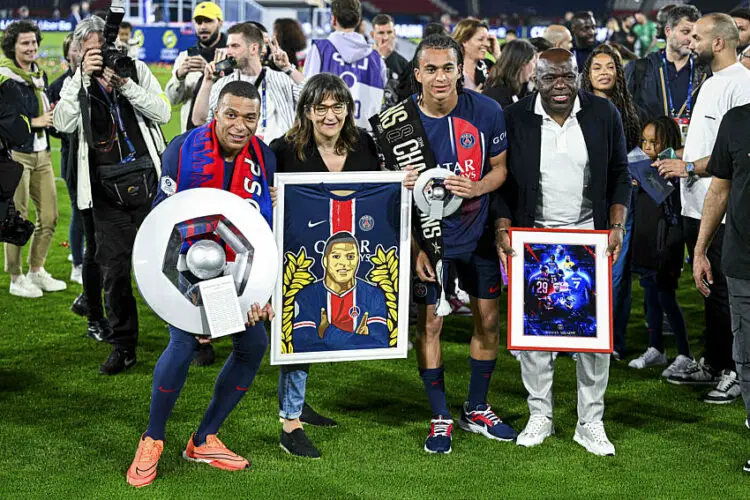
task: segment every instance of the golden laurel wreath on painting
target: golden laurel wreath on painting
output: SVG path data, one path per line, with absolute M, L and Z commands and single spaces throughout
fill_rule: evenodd
M 373 266 L 367 277 L 368 281 L 375 285 L 383 291 L 386 299 L 387 313 L 387 326 L 389 334 L 389 347 L 396 346 L 398 338 L 398 316 L 397 297 L 399 290 L 398 270 L 399 264 L 399 260 L 397 254 L 397 248 L 393 247 L 386 252 L 382 245 L 378 245 L 375 254 L 369 258 Z
M 315 281 L 315 277 L 310 271 L 315 259 L 307 257 L 305 248 L 301 248 L 296 255 L 292 252 L 286 252 L 285 259 L 282 292 L 283 305 L 282 310 L 282 337 L 281 350 L 282 354 L 290 354 L 294 352 L 292 338 L 295 303 L 295 296 L 306 286 Z M 371 256 L 370 260 L 373 265 L 367 277 L 370 282 L 382 290 L 386 298 L 387 316 L 386 320 L 389 333 L 389 347 L 396 346 L 398 337 L 398 309 L 397 305 L 398 283 L 398 267 L 399 261 L 396 246 L 386 252 L 382 245 L 378 245 L 375 253 Z

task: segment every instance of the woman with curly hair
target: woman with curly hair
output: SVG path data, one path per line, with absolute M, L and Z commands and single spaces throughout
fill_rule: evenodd
M 614 104 L 620 113 L 622 119 L 628 152 L 641 144 L 641 131 L 639 114 L 626 84 L 620 53 L 610 45 L 602 44 L 595 49 L 585 64 L 582 73 L 583 78 L 582 89 L 608 99 Z
M 610 100 L 619 111 L 622 119 L 628 152 L 641 144 L 641 128 L 639 115 L 626 84 L 620 54 L 611 46 L 603 44 L 596 47 L 584 65 L 582 73 L 582 88 L 599 96 Z M 620 259 L 613 265 L 612 273 L 614 357 L 618 359 L 625 354 L 625 336 L 631 308 L 631 265 L 629 252 L 632 226 L 634 217 L 631 209 L 633 203 L 631 198 L 626 225 L 626 234 L 624 238 Z

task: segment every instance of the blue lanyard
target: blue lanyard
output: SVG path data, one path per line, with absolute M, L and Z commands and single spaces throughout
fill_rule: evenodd
M 668 62 L 666 58 L 666 51 L 662 51 L 662 57 L 665 77 L 667 80 L 664 84 L 669 111 L 673 118 L 680 118 L 681 114 L 675 117 L 675 110 L 671 90 L 668 79 Z M 691 112 L 694 72 L 694 60 L 692 56 L 689 58 L 690 70 L 690 75 L 687 98 L 684 104 L 684 109 L 689 117 Z
M 110 108 L 110 113 L 116 121 L 118 129 L 119 129 L 130 151 L 129 155 L 121 160 L 121 163 L 125 163 L 134 161 L 136 152 L 134 146 L 127 133 L 124 126 L 119 105 L 117 101 L 117 95 L 115 89 L 114 102 L 110 100 L 109 96 L 105 88 L 97 81 L 98 84 Z

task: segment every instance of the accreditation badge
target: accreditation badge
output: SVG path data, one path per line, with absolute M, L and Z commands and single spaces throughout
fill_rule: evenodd
M 682 140 L 683 145 L 686 141 L 688 130 L 690 123 L 690 118 L 686 118 L 675 118 L 674 119 L 678 126 L 681 134 Z

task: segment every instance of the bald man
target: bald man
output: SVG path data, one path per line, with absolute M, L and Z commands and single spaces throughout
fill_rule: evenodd
M 554 48 L 560 48 L 571 51 L 573 46 L 573 39 L 571 33 L 565 26 L 559 25 L 549 25 L 544 32 L 543 37 L 552 44 Z
M 535 80 L 537 92 L 506 108 L 509 151 L 516 152 L 508 158 L 508 178 L 493 201 L 493 214 L 499 258 L 507 266 L 510 259 L 523 259 L 514 255 L 509 243 L 508 228 L 610 229 L 608 251 L 616 262 L 620 253 L 631 190 L 623 128 L 618 111 L 610 101 L 580 90 L 576 57 L 566 49 L 554 48 L 542 53 L 537 64 Z M 608 382 L 610 355 L 601 353 L 579 353 L 576 370 L 578 381 L 578 422 L 573 439 L 595 455 L 615 455 L 615 449 L 605 433 L 603 422 L 604 396 Z M 552 394 L 554 367 L 553 353 L 546 351 L 522 351 L 520 358 L 523 383 L 528 392 L 529 422 L 517 439 L 517 444 L 526 447 L 538 445 L 554 432 Z M 565 321 L 579 332 L 591 320 L 575 320 L 569 315 Z M 598 179 L 602 182 L 587 183 L 585 179 Z M 554 328 L 544 322 L 540 328 Z M 587 307 L 582 300 L 582 312 Z
M 732 108 L 750 103 L 750 72 L 736 60 L 736 49 L 739 42 L 739 31 L 731 16 L 715 13 L 701 17 L 694 25 L 690 47 L 698 63 L 710 64 L 713 76 L 704 83 L 696 102 L 686 139 L 682 159 L 658 161 L 655 165 L 663 177 L 681 179 L 681 196 L 684 233 L 691 261 L 694 253 L 705 253 L 713 268 L 713 281 L 710 285 L 710 293 L 704 300 L 705 309 L 704 354 L 701 362 L 692 362 L 684 372 L 676 373 L 668 378 L 670 383 L 696 385 L 717 384 L 715 389 L 704 395 L 703 402 L 717 404 L 729 403 L 740 397 L 740 386 L 732 357 L 733 340 L 727 282 L 722 270 L 722 248 L 724 224 L 720 225 L 711 244 L 706 248 L 696 246 L 705 198 L 712 180 L 707 168 L 723 116 Z

